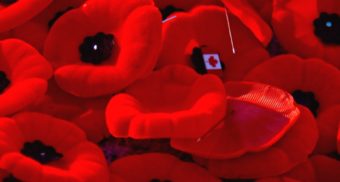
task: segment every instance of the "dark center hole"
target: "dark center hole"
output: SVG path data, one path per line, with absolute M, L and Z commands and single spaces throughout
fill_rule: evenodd
M 46 145 L 41 142 L 42 141 L 36 140 L 32 142 L 26 142 L 21 150 L 21 153 L 26 156 L 31 158 L 41 163 L 42 164 L 47 164 L 54 161 L 58 160 L 63 157 L 63 155 L 59 153 L 51 146 Z
M 18 1 L 16 0 L 0 0 L 0 4 L 9 5 L 13 4 L 14 3 Z
M 112 34 L 107 34 L 100 32 L 93 36 L 89 36 L 84 39 L 82 44 L 79 46 L 80 56 L 82 61 L 86 63 L 95 64 L 93 65 L 98 65 L 102 63 L 111 57 L 114 49 L 115 48 L 117 47 L 116 43 Z
M 3 182 L 20 182 L 22 181 L 16 178 L 12 175 L 9 175 L 3 178 Z
M 198 47 L 194 47 L 192 51 L 191 58 L 191 62 L 193 66 L 197 73 L 201 74 L 205 74 L 207 73 L 207 69 L 204 62 L 203 53 L 202 48 Z M 225 66 L 222 60 L 221 62 L 222 70 L 225 70 Z
M 69 7 L 64 10 L 57 12 L 53 18 L 48 22 L 48 27 L 49 29 L 54 25 L 57 20 L 67 12 L 75 8 L 73 7 Z
M 318 18 L 314 20 L 314 32 L 317 37 L 325 44 L 333 44 L 340 45 L 340 19 L 339 15 L 334 13 L 330 14 L 328 13 L 322 12 Z
M 6 74 L 4 73 L 6 72 L 0 71 L 0 94 L 2 94 L 10 84 L 10 80 L 8 79 Z
M 183 9 L 177 8 L 172 5 L 167 5 L 169 6 L 164 7 L 166 8 L 160 9 L 160 11 L 162 15 L 162 19 L 164 20 L 172 14 L 172 13 L 177 12 L 184 11 Z
M 297 103 L 302 105 L 306 107 L 312 112 L 315 117 L 317 116 L 317 112 L 319 108 L 319 102 L 317 101 L 313 92 L 306 92 L 299 90 L 295 90 L 292 94 L 292 95 Z
M 162 180 L 158 179 L 154 178 L 156 179 L 151 179 L 150 182 L 173 182 L 170 180 Z

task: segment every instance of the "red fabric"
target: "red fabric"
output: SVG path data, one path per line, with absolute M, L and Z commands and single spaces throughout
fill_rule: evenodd
M 312 114 L 305 107 L 299 107 L 301 113 L 299 118 L 295 125 L 276 143 L 268 149 L 262 152 L 250 153 L 238 158 L 223 160 L 212 160 L 207 159 L 200 162 L 207 167 L 210 172 L 218 176 L 230 179 L 239 178 L 254 179 L 279 175 L 288 171 L 300 163 L 305 161 L 314 148 L 316 144 L 318 136 L 316 122 Z
M 259 15 L 254 9 L 248 2 L 247 0 L 221 0 L 228 9 L 229 10 L 236 16 L 240 19 L 243 24 L 249 29 L 250 29 L 254 36 L 264 45 L 268 45 L 271 40 L 272 36 L 272 32 L 271 28 Z
M 295 105 L 294 100 L 288 93 L 273 87 L 256 83 L 238 82 L 226 82 L 227 98 L 227 103 L 228 107 L 226 112 L 227 114 L 218 127 L 213 128 L 206 136 L 202 136 L 201 141 L 189 139 L 174 139 L 170 142 L 174 148 L 194 154 L 203 157 L 210 158 L 223 159 L 240 157 L 246 153 L 263 151 L 278 141 L 296 121 L 299 115 L 299 110 Z
M 337 149 L 339 155 L 340 153 L 340 121 L 339 124 L 338 128 L 337 141 Z
M 7 32 L 6 38 L 10 37 L 11 38 L 17 38 L 22 40 L 28 43 L 33 46 L 42 53 L 47 34 L 49 33 L 49 28 L 48 23 L 55 17 L 57 13 L 64 11 L 70 7 L 76 8 L 80 6 L 85 0 L 54 0 L 49 4 L 47 8 L 46 8 L 36 16 L 30 20 L 14 28 Z
M 18 1 L 8 6 L 6 6 L 2 4 L 0 4 L 0 33 L 3 32 L 7 31 L 21 24 L 35 16 L 45 8 L 53 1 L 51 0 L 43 0 L 45 1 L 37 0 L 18 0 Z
M 29 108 L 32 111 L 39 112 L 47 114 L 66 120 L 70 121 L 75 124 L 80 128 L 86 133 L 88 139 L 96 143 L 100 141 L 109 135 L 105 120 L 105 109 L 110 97 L 102 97 L 87 99 L 81 99 L 77 97 L 71 95 L 60 89 L 53 79 L 49 81 L 48 89 L 46 94 L 47 95 L 36 101 L 36 103 Z
M 21 41 L 13 39 L 9 39 L 0 42 L 0 71 L 5 72 L 11 83 L 7 89 L 2 93 L 0 95 L 0 116 L 10 115 L 23 109 L 32 104 L 35 100 L 44 95 L 47 88 L 47 80 L 51 77 L 52 73 L 52 69 L 44 57 L 39 54 L 36 50 L 27 44 Z
M 167 180 L 176 182 L 179 181 L 212 182 L 219 182 L 220 180 L 210 174 L 202 168 L 192 163 L 183 162 L 176 158 L 168 154 L 154 153 L 150 153 L 148 154 L 136 155 L 123 158 L 117 160 L 112 163 L 110 168 L 112 173 L 120 176 L 127 181 L 151 181 L 152 179 Z
M 127 88 L 125 92 L 114 96 L 111 100 L 106 111 L 106 119 L 107 125 L 111 134 L 116 137 L 150 138 L 177 137 L 183 137 L 196 138 L 200 136 L 224 117 L 226 104 L 224 99 L 225 95 L 223 84 L 218 78 L 213 75 L 207 75 L 203 76 L 199 75 L 189 68 L 181 65 L 172 65 L 164 68 L 152 74 L 144 80 L 141 80 Z
M 162 67 L 171 64 L 184 64 L 193 67 L 190 57 L 194 47 L 200 47 L 207 52 L 214 53 L 219 53 L 221 61 L 225 64 L 225 69 L 223 75 L 225 80 L 241 80 L 245 74 L 254 67 L 269 57 L 267 52 L 260 43 L 253 35 L 250 30 L 241 23 L 239 19 L 230 13 L 229 14 L 233 37 L 236 50 L 236 54 L 233 55 L 229 34 L 225 12 L 224 8 L 213 6 L 202 6 L 193 9 L 193 10 L 187 13 L 178 13 L 176 18 L 165 23 L 163 29 L 163 46 L 158 63 L 158 67 Z
M 321 182 L 325 181 L 330 182 L 336 182 L 340 181 L 339 170 L 340 172 L 340 162 L 334 159 L 329 158 L 325 156 L 319 155 L 311 157 L 308 161 L 307 161 L 299 165 L 287 173 L 278 177 L 276 177 L 265 179 L 257 180 L 257 182 L 287 182 L 291 181 L 302 182 Z
M 336 13 L 340 14 L 339 5 L 340 7 L 340 1 L 336 0 L 310 0 L 307 4 L 305 0 L 274 0 L 273 17 L 272 24 L 278 39 L 284 48 L 291 53 L 293 53 L 303 57 L 317 57 L 323 59 L 339 68 L 340 68 L 340 62 L 338 61 L 340 58 L 340 46 L 336 45 L 326 45 L 320 41 L 314 33 L 313 21 L 318 18 L 321 12 L 332 13 Z
M 319 130 L 319 138 L 317 146 L 315 150 L 315 153 L 327 154 L 335 152 L 337 147 L 337 140 L 338 126 L 340 123 L 340 105 L 336 105 L 336 106 L 331 107 L 323 112 L 324 113 L 321 113 L 317 120 L 317 122 Z
M 60 120 L 47 115 L 27 112 L 18 114 L 11 118 L 0 118 L 0 128 L 2 134 L 0 138 L 2 142 L 0 149 L 0 162 L 3 169 L 14 175 L 18 179 L 31 182 L 42 181 L 58 182 L 69 181 L 93 181 L 97 180 L 105 182 L 109 180 L 108 172 L 105 159 L 100 149 L 93 144 L 86 141 L 84 133 L 73 125 L 63 120 Z M 32 159 L 21 154 L 20 151 L 25 142 L 35 141 L 33 140 L 39 140 L 46 144 L 53 146 L 59 152 L 63 154 L 62 158 L 48 165 L 43 165 Z
M 266 22 L 271 23 L 273 7 L 273 0 L 247 0 L 252 7 L 257 11 Z
M 218 0 L 184 0 L 186 1 L 180 0 L 154 0 L 156 6 L 162 9 L 170 5 L 183 10 L 188 11 L 196 6 L 205 5 L 222 5 L 222 3 Z
M 89 0 L 80 8 L 71 11 L 60 18 L 52 28 L 46 40 L 44 51 L 45 56 L 51 61 L 56 70 L 55 77 L 60 87 L 71 94 L 82 97 L 92 97 L 110 94 L 121 90 L 136 80 L 150 73 L 156 63 L 156 59 L 159 51 L 161 40 L 161 18 L 160 14 L 156 8 L 152 6 L 150 1 L 146 0 L 136 1 L 132 0 L 124 1 Z M 113 56 L 102 65 L 95 66 L 81 62 L 78 48 L 85 37 L 94 35 L 99 32 L 110 33 L 114 34 L 119 47 L 115 51 L 116 56 Z

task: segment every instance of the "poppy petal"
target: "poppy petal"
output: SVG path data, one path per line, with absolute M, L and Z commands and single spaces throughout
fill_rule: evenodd
M 127 181 L 150 181 L 153 179 L 165 180 L 174 181 L 192 181 L 203 182 L 207 181 L 211 182 L 220 181 L 220 180 L 212 176 L 202 168 L 191 163 L 181 161 L 173 156 L 168 154 L 154 153 L 150 153 L 148 154 L 136 155 L 123 158 L 117 160 L 112 163 L 110 168 L 112 172 L 120 176 Z
M 223 118 L 225 111 L 225 100 L 224 102 L 225 93 L 222 82 L 216 77 L 211 75 L 200 76 L 191 69 L 187 67 L 179 65 L 175 65 L 166 67 L 154 73 L 145 79 L 138 82 L 127 88 L 125 93 L 114 96 L 111 100 L 107 108 L 106 113 L 107 125 L 112 135 L 122 137 L 144 138 L 183 137 L 197 137 L 203 134 L 210 127 Z M 190 129 L 193 125 L 196 129 Z
M 0 32 L 8 31 L 9 30 L 21 24 L 30 19 L 36 15 L 49 5 L 52 1 L 53 0 L 46 0 L 42 1 L 38 0 L 21 0 L 12 4 L 7 7 L 3 7 L 3 5 L 0 5 Z

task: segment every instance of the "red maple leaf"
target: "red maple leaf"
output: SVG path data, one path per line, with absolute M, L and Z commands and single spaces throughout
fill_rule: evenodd
M 215 58 L 216 57 L 212 56 L 209 58 L 209 63 L 212 67 L 216 67 L 216 66 L 218 62 Z

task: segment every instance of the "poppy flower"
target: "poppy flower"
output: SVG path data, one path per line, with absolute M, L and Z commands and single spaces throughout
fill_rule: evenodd
M 278 177 L 274 177 L 265 179 L 257 180 L 257 182 L 280 182 L 284 181 L 287 182 L 291 181 L 302 182 L 308 181 L 309 182 L 320 182 L 324 181 L 331 182 L 336 182 L 340 181 L 339 170 L 340 172 L 340 162 L 334 159 L 325 156 L 319 155 L 311 157 L 308 161 L 302 163 L 290 171 Z
M 45 93 L 47 88 L 47 79 L 51 77 L 52 73 L 52 69 L 48 62 L 33 48 L 27 44 L 21 41 L 13 39 L 9 39 L 0 42 L 0 103 L 6 103 L 4 104 L 0 104 L 0 116 L 3 116 L 15 113 L 25 108 L 31 104 Z
M 212 174 L 229 179 L 255 179 L 279 175 L 288 171 L 297 165 L 305 161 L 314 148 L 316 144 L 318 136 L 316 122 L 311 112 L 304 107 L 299 107 L 300 111 L 300 117 L 296 122 L 279 141 L 269 148 L 263 151 L 250 153 L 244 155 L 238 158 L 220 160 L 214 159 L 206 159 L 196 158 L 196 161 L 207 167 Z
M 245 80 L 261 82 L 279 87 L 291 93 L 297 103 L 301 104 L 309 108 L 317 119 L 320 135 L 320 139 L 316 151 L 318 153 L 327 153 L 336 150 L 336 131 L 339 115 L 338 113 L 339 107 L 335 107 L 340 103 L 340 96 L 337 91 L 340 90 L 340 75 L 337 69 L 321 60 L 315 59 L 307 59 L 305 60 L 293 55 L 281 55 L 273 58 L 255 68 L 245 76 Z
M 163 31 L 163 45 L 157 68 L 172 64 L 183 64 L 193 68 L 200 74 L 212 73 L 217 75 L 226 80 L 239 80 L 243 78 L 244 74 L 263 61 L 270 57 L 261 43 L 252 33 L 237 17 L 230 13 L 230 25 L 232 29 L 233 41 L 236 48 L 236 54 L 233 54 L 228 29 L 225 9 L 217 6 L 199 6 L 187 13 L 178 13 L 175 19 L 164 24 Z
M 60 182 L 67 181 L 109 181 L 109 176 L 105 159 L 100 149 L 92 143 L 86 141 L 85 134 L 75 126 L 63 120 L 57 119 L 47 115 L 36 113 L 31 113 L 27 112 L 14 115 L 12 118 L 1 118 L 0 126 L 1 132 L 0 161 L 2 168 L 16 178 L 22 181 L 56 181 Z
M 53 0 L 43 0 L 45 1 L 37 0 L 1 0 L 0 3 L 0 33 L 3 32 L 7 31 L 29 20 L 47 7 L 52 1 Z
M 79 7 L 86 0 L 55 0 L 50 3 L 48 7 L 41 12 L 30 20 L 14 28 L 7 32 L 6 33 L 8 34 L 3 36 L 7 37 L 20 39 L 28 43 L 33 46 L 42 53 L 45 40 L 50 29 L 54 24 L 63 14 L 72 9 Z
M 165 0 L 167 1 L 161 0 L 154 0 L 155 4 L 159 9 L 162 14 L 162 19 L 164 20 L 168 18 L 169 18 L 170 15 L 172 15 L 177 12 L 189 11 L 193 8 L 197 6 L 204 5 L 224 5 L 218 0 L 188 0 L 184 1 L 180 0 Z
M 31 111 L 43 113 L 62 119 L 69 121 L 73 123 L 83 130 L 86 134 L 88 139 L 96 143 L 107 137 L 109 134 L 106 126 L 105 119 L 105 109 L 110 97 L 103 97 L 84 99 L 79 98 L 69 94 L 60 89 L 52 78 L 48 83 L 48 88 L 47 92 L 45 96 L 37 100 L 33 105 L 28 108 Z
M 318 57 L 340 68 L 340 62 L 338 61 L 340 58 L 340 13 L 339 9 L 340 3 L 338 0 L 312 0 L 307 3 L 303 0 L 274 0 L 273 17 L 272 24 L 275 32 L 281 44 L 288 52 L 293 53 L 306 58 L 309 57 Z
M 223 159 L 240 157 L 246 153 L 262 151 L 276 143 L 290 128 L 298 118 L 299 114 L 299 110 L 295 104 L 293 98 L 287 93 L 281 90 L 268 85 L 246 82 L 228 82 L 224 85 L 226 86 L 227 97 L 226 101 L 228 105 L 225 118 L 219 123 L 220 125 L 213 128 L 204 136 L 198 140 L 192 139 L 172 139 L 171 143 L 174 148 L 202 157 L 209 158 Z
M 63 15 L 54 25 L 51 29 L 46 40 L 44 50 L 44 54 L 55 68 L 55 78 L 59 86 L 64 90 L 76 96 L 83 97 L 93 97 L 105 95 L 120 91 L 138 79 L 145 76 L 151 72 L 156 62 L 161 44 L 161 16 L 156 7 L 152 6 L 151 0 L 142 0 L 138 1 L 132 0 L 125 1 L 89 0 L 81 7 L 70 11 Z
M 111 134 L 116 137 L 149 138 L 186 137 L 191 138 L 198 137 L 224 117 L 226 104 L 224 100 L 225 96 L 225 91 L 222 83 L 215 75 L 200 75 L 190 68 L 180 65 L 172 65 L 155 72 L 143 80 L 137 82 L 126 89 L 124 93 L 115 95 L 108 104 L 106 112 L 106 119 L 107 125 Z
M 110 168 L 112 173 L 119 176 L 123 179 L 127 181 L 144 181 L 157 182 L 162 181 L 167 182 L 174 181 L 186 181 L 209 182 L 217 182 L 221 180 L 211 175 L 206 171 L 202 168 L 192 163 L 183 162 L 175 157 L 168 154 L 156 153 L 149 153 L 147 154 L 135 155 L 122 158 L 115 161 L 111 164 Z

